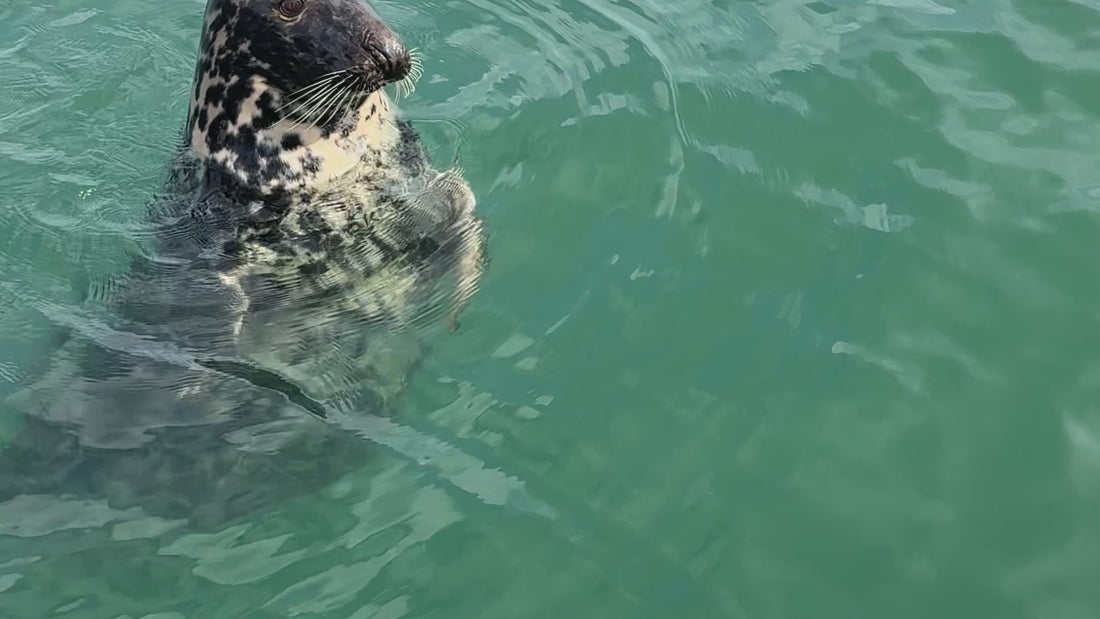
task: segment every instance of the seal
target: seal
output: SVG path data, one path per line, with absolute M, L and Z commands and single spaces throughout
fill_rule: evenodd
M 209 3 L 187 129 L 188 152 L 203 162 L 202 207 L 234 203 L 251 209 L 226 253 L 241 255 L 244 267 L 226 277 L 237 282 L 255 274 L 292 265 L 298 269 L 327 272 L 343 253 L 355 254 L 348 270 L 356 276 L 429 243 L 455 253 L 459 280 L 451 327 L 478 279 L 483 254 L 481 220 L 473 216 L 474 197 L 457 171 L 431 172 L 411 126 L 400 120 L 381 86 L 420 76 L 419 62 L 365 2 L 346 0 L 216 0 Z
M 363 0 L 208 0 L 183 141 L 149 213 L 155 247 L 120 278 L 92 287 L 87 309 L 49 308 L 54 321 L 71 326 L 75 335 L 45 376 L 5 402 L 23 414 L 27 426 L 0 455 L 0 501 L 28 493 L 99 498 L 118 508 L 140 507 L 153 514 L 212 525 L 300 492 L 310 492 L 364 456 L 365 442 L 328 422 L 337 414 L 386 414 L 425 351 L 420 332 L 445 310 L 450 329 L 476 290 L 485 264 L 485 234 L 473 194 L 459 170 L 433 170 L 414 128 L 402 118 L 383 88 L 394 83 L 400 94 L 412 89 L 420 75 L 420 60 Z M 439 293 L 449 276 L 452 291 Z

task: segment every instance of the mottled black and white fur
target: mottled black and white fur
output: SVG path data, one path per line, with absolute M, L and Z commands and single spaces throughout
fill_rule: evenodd
M 365 450 L 361 437 L 345 437 L 323 419 L 327 411 L 383 413 L 423 353 L 416 325 L 440 304 L 452 323 L 475 289 L 482 269 L 484 236 L 471 191 L 457 170 L 433 171 L 412 128 L 402 120 L 382 88 L 391 82 L 405 87 L 418 71 L 417 60 L 363 0 L 209 0 L 182 149 L 152 210 L 156 257 L 139 261 L 127 276 L 91 295 L 112 311 L 108 320 L 73 319 L 77 334 L 47 375 L 5 403 L 23 413 L 27 425 L 11 445 L 0 447 L 0 504 L 27 494 L 73 495 L 107 500 L 114 508 L 140 507 L 157 514 L 213 524 L 296 492 L 310 492 Z M 442 281 L 450 281 L 451 292 L 438 293 Z
M 446 249 L 454 253 L 459 282 L 456 310 L 461 308 L 478 277 L 482 254 L 480 221 L 474 214 L 474 196 L 456 171 L 437 173 L 429 168 L 412 127 L 400 120 L 381 86 L 408 77 L 414 61 L 402 43 L 365 2 L 353 0 L 290 0 L 304 7 L 293 21 L 280 15 L 279 6 L 289 0 L 210 0 L 186 133 L 190 154 L 203 162 L 202 200 L 239 206 L 241 227 L 225 253 L 241 255 L 240 267 L 225 275 L 230 281 L 292 264 L 306 273 L 324 273 L 337 268 L 349 269 L 343 276 L 358 277 L 409 251 Z M 339 264 L 350 255 L 356 264 Z

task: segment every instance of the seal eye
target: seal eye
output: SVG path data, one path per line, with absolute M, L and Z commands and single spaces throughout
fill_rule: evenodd
M 305 0 L 281 0 L 277 6 L 277 10 L 280 16 L 285 19 L 293 19 L 298 17 L 303 12 L 305 5 Z

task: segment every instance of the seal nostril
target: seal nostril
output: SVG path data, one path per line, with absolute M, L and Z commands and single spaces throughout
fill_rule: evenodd
M 375 46 L 374 50 L 380 61 L 382 72 L 388 80 L 401 80 L 408 74 L 411 63 L 408 51 L 402 43 L 397 38 L 389 38 L 380 45 Z
M 389 42 L 386 47 L 385 55 L 389 65 L 391 79 L 402 79 L 409 74 L 411 63 L 411 59 L 408 50 L 400 41 L 395 40 Z
M 411 58 L 408 50 L 398 37 L 390 33 L 380 36 L 375 32 L 369 31 L 364 34 L 363 45 L 374 61 L 386 80 L 394 81 L 402 79 L 408 75 L 411 67 Z

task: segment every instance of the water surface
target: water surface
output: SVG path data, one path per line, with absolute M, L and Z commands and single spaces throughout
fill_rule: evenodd
M 676 0 L 411 1 L 378 1 L 378 11 L 425 56 L 425 78 L 402 107 L 424 135 L 438 165 L 461 164 L 489 224 L 492 265 L 458 332 L 433 336 L 430 354 L 391 416 L 347 416 L 338 426 L 371 452 L 323 487 L 212 530 L 61 495 L 24 497 L 0 505 L 0 617 L 471 617 L 1001 618 L 1084 619 L 1100 609 L 1100 435 L 1097 291 L 1097 203 L 1100 193 L 1100 6 L 1092 0 Z M 78 317 L 86 287 L 121 271 L 147 236 L 141 213 L 157 186 L 186 110 L 203 2 L 0 1 L 0 394 L 24 385 L 48 365 L 65 317 Z M 20 415 L 4 412 L 0 441 L 20 430 Z

